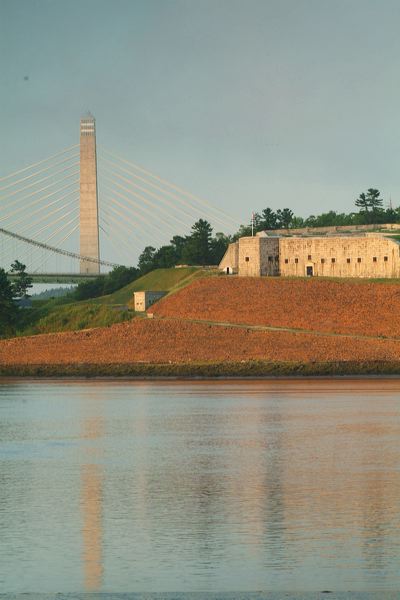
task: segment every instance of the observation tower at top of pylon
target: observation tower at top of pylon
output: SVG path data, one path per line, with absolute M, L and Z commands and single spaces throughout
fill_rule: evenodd
M 95 118 L 89 113 L 80 119 L 80 255 L 100 260 L 99 249 L 99 230 L 98 207 L 97 174 L 96 143 Z M 80 260 L 80 272 L 83 274 L 97 274 L 101 271 L 98 263 Z

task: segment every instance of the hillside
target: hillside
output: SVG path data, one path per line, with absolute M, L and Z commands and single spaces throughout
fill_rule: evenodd
M 222 277 L 198 280 L 175 294 L 162 299 L 148 310 L 157 317 L 175 317 L 227 323 L 270 326 L 322 332 L 361 335 L 400 337 L 400 284 L 357 282 L 350 280 L 299 279 Z
M 21 333 L 25 336 L 46 333 L 80 330 L 89 328 L 109 326 L 113 324 L 131 319 L 134 315 L 133 311 L 125 310 L 116 310 L 114 307 L 98 305 L 89 302 L 60 305 L 51 305 L 35 311 L 32 315 L 27 315 L 27 322 Z
M 151 290 L 154 291 L 173 291 L 181 287 L 186 285 L 196 278 L 203 276 L 209 272 L 205 271 L 198 267 L 184 267 L 182 268 L 175 268 L 157 269 L 150 272 L 124 287 L 109 295 L 93 299 L 94 303 L 113 305 L 130 305 L 135 291 Z
M 115 306 L 89 303 L 59 307 L 59 312 L 36 324 L 35 332 L 74 327 L 85 331 L 55 333 L 0 341 L 0 373 L 17 374 L 84 374 L 87 367 L 87 374 L 230 374 L 361 373 L 398 372 L 400 365 L 400 284 L 307 279 L 204 277 L 204 271 L 195 269 L 188 272 L 166 270 L 150 273 L 129 286 L 129 298 L 135 289 L 168 287 L 177 293 L 168 295 L 150 309 L 155 318 L 117 322 L 129 318 L 133 313 Z
M 22 365 L 98 364 L 173 363 L 243 361 L 259 360 L 268 361 L 332 362 L 349 361 L 400 361 L 400 341 L 376 339 L 363 339 L 270 331 L 256 331 L 244 328 L 228 327 L 171 320 L 134 319 L 134 320 L 104 328 L 10 339 L 0 341 L 0 366 Z

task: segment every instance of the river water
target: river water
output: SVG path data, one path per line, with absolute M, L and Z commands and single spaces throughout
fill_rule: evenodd
M 0 592 L 67 592 L 309 590 L 400 590 L 400 380 L 343 380 L 209 382 L 23 381 L 3 380 L 0 385 Z

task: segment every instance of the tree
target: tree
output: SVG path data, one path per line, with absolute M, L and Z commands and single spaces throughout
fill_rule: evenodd
M 277 218 L 277 223 L 279 228 L 289 228 L 292 222 L 292 221 L 294 214 L 292 210 L 288 208 L 283 208 L 285 209 L 278 209 L 276 214 Z
M 32 279 L 26 272 L 26 266 L 17 260 L 12 263 L 10 272 L 17 275 L 17 279 L 12 285 L 13 297 L 17 299 L 25 298 L 29 297 L 27 290 L 32 287 Z
M 17 312 L 17 308 L 13 300 L 13 288 L 7 277 L 7 275 L 4 269 L 0 268 L 0 338 L 12 332 L 16 321 Z
M 359 209 L 360 207 L 360 212 L 368 212 L 369 208 L 369 201 L 365 193 L 361 193 L 357 199 L 356 199 L 355 204 Z
M 109 294 L 127 285 L 133 281 L 138 277 L 138 270 L 133 267 L 118 266 L 114 267 L 112 271 L 102 278 L 103 282 L 102 289 L 102 294 Z
M 210 250 L 210 264 L 217 265 L 219 264 L 223 257 L 229 244 L 231 241 L 230 237 L 220 232 L 219 232 L 211 239 Z
M 138 268 L 141 274 L 145 274 L 151 271 L 154 267 L 154 257 L 156 250 L 153 246 L 146 246 L 143 251 L 140 255 L 138 261 Z
M 380 191 L 374 188 L 369 188 L 366 193 L 361 193 L 355 202 L 355 205 L 360 208 L 360 216 L 362 217 L 361 221 L 367 223 L 384 222 L 385 212 L 382 208 L 383 200 L 380 196 Z
M 153 268 L 169 268 L 174 266 L 177 262 L 177 255 L 176 248 L 172 245 L 166 245 L 160 247 L 155 253 L 153 259 Z
M 369 205 L 372 211 L 374 212 L 382 208 L 383 203 L 383 199 L 381 198 L 380 197 L 380 193 L 378 189 L 373 188 L 369 188 L 367 191 L 367 197 L 369 201 Z
M 277 228 L 277 216 L 275 212 L 270 208 L 266 208 L 262 211 L 261 216 L 261 225 L 264 230 L 272 230 Z
M 184 263 L 195 265 L 205 265 L 210 264 L 210 253 L 212 232 L 212 228 L 209 222 L 200 218 L 192 227 L 192 233 L 189 237 L 183 250 L 182 259 Z

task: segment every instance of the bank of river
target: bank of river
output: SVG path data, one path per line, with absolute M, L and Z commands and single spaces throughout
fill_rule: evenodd
M 305 377 L 320 376 L 382 376 L 386 375 L 395 376 L 400 375 L 400 361 L 369 361 L 307 362 L 289 361 L 281 362 L 241 360 L 240 362 L 233 361 L 209 362 L 151 363 L 147 362 L 127 363 L 108 363 L 14 364 L 0 365 L 0 377 L 99 377 L 126 377 L 149 378 L 156 377 L 181 378 L 249 377 L 282 377 L 301 376 Z
M 170 381 L 76 380 L 0 380 L 0 591 L 11 595 L 26 592 L 70 594 L 80 598 L 84 592 L 181 592 L 174 597 L 188 597 L 189 592 L 206 592 L 217 598 L 218 593 L 264 591 L 252 597 L 277 598 L 285 591 L 296 592 L 295 598 L 318 598 L 323 590 L 338 592 L 330 597 L 391 598 L 400 587 L 399 565 L 400 435 L 400 379 L 357 379 L 348 378 L 244 381 Z

